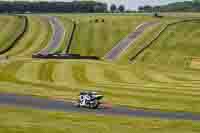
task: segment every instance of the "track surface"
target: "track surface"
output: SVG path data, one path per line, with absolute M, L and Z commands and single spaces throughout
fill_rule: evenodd
M 89 113 L 106 115 L 129 116 L 137 117 L 154 118 L 164 119 L 181 120 L 189 120 L 200 121 L 200 114 L 195 114 L 184 112 L 164 112 L 149 110 L 136 109 L 132 109 L 125 107 L 109 107 L 111 108 L 102 107 L 96 110 L 91 110 L 84 108 L 78 108 L 74 106 L 72 102 L 68 102 L 52 100 L 49 99 L 37 98 L 30 96 L 19 96 L 12 94 L 0 94 L 0 105 L 8 105 L 20 107 L 25 107 L 37 109 L 47 110 L 52 111 L 50 110 L 69 112 L 74 112 Z
M 158 22 L 149 22 L 142 24 L 137 27 L 136 29 L 137 30 L 131 33 L 126 37 L 116 44 L 116 46 L 104 56 L 104 59 L 109 60 L 114 60 L 118 58 L 123 51 L 127 49 L 130 45 L 133 45 L 135 41 L 145 30 L 147 28 L 156 24 L 158 24 Z
M 55 17 L 51 16 L 45 16 L 49 21 L 53 30 L 53 34 L 51 39 L 49 43 L 47 48 L 44 49 L 39 52 L 41 54 L 47 54 L 52 50 L 57 48 L 58 47 L 59 47 L 61 41 L 65 34 L 65 31 L 63 26 L 59 20 Z

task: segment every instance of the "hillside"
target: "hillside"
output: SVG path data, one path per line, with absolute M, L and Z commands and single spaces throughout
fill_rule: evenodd
M 51 36 L 51 30 L 50 25 L 46 20 L 41 17 L 35 16 L 28 16 L 28 25 L 26 30 L 22 38 L 17 42 L 13 48 L 4 54 L 5 55 L 7 55 L 13 57 L 19 56 L 24 57 L 30 57 L 33 53 L 37 52 L 46 46 Z
M 188 22 L 186 23 L 178 24 L 169 28 L 151 47 L 143 53 L 133 62 L 134 64 L 126 66 L 102 62 L 103 61 L 79 61 L 75 60 L 67 61 L 57 61 L 53 60 L 51 61 L 19 60 L 11 60 L 7 63 L 1 66 L 1 91 L 12 92 L 36 95 L 52 97 L 60 99 L 70 99 L 75 95 L 83 88 L 87 88 L 102 91 L 106 96 L 107 100 L 115 104 L 121 104 L 135 107 L 160 109 L 169 110 L 182 110 L 186 111 L 199 112 L 198 102 L 193 102 L 200 100 L 198 94 L 199 70 L 189 64 L 197 64 L 196 60 L 190 60 L 199 56 L 198 46 L 199 22 Z
M 6 16 L 1 16 L 1 20 L 0 25 L 2 27 L 0 33 L 1 31 L 0 36 L 1 36 L 0 41 L 0 53 L 3 54 L 9 50 L 10 48 L 14 46 L 16 42 L 23 34 L 23 33 L 26 29 L 26 19 L 24 17 L 20 17 L 14 16 L 16 17 Z
M 200 10 L 200 2 L 186 1 L 182 1 L 184 2 L 176 2 L 165 5 L 157 6 L 148 6 L 140 7 L 139 9 L 140 11 L 149 12 L 153 12 L 151 11 L 158 12 L 199 12 Z
M 70 50 L 70 53 L 75 53 L 75 54 L 79 53 L 82 55 L 90 55 L 102 57 L 114 47 L 116 43 L 117 43 L 122 39 L 128 35 L 128 33 L 133 32 L 138 25 L 147 21 L 156 21 L 156 18 L 146 16 L 132 15 L 134 16 L 128 15 L 124 15 L 120 16 L 120 15 L 113 16 L 109 15 L 104 15 L 90 16 L 88 15 L 86 16 L 82 15 L 84 16 L 80 16 L 74 20 L 77 20 L 77 27 L 72 44 L 72 46 Z
M 200 111 L 199 101 L 200 103 L 200 55 L 199 51 L 200 33 L 200 20 L 196 20 L 178 23 L 171 25 L 166 29 L 162 33 L 153 43 L 134 58 L 140 48 L 143 47 L 163 29 L 168 24 L 182 20 L 181 18 L 172 17 L 156 18 L 139 14 L 97 14 L 93 15 L 89 14 L 57 14 L 57 19 L 63 29 L 64 33 L 52 51 L 64 53 L 66 49 L 72 29 L 72 22 L 76 22 L 77 26 L 70 50 L 70 53 L 74 53 L 84 55 L 94 55 L 102 57 L 115 46 L 118 41 L 137 29 L 138 25 L 151 21 L 155 21 L 159 24 L 146 29 L 128 49 L 124 50 L 121 56 L 116 60 L 108 61 L 103 58 L 99 60 L 78 60 L 38 59 L 32 58 L 32 54 L 39 52 L 50 45 L 50 40 L 55 39 L 55 28 L 47 16 L 27 15 L 28 22 L 28 26 L 22 38 L 9 51 L 2 55 L 7 55 L 9 58 L 0 58 L 0 94 L 23 95 L 37 97 L 43 99 L 57 100 L 61 102 L 70 102 L 72 107 L 72 101 L 77 100 L 77 95 L 83 90 L 92 90 L 102 93 L 104 96 L 103 102 L 108 110 L 117 107 L 121 108 L 125 107 L 140 111 L 150 110 L 154 111 L 171 113 L 176 112 L 177 114 L 181 112 L 199 115 Z M 94 130 L 98 132 L 122 132 L 126 133 L 133 132 L 139 133 L 170 132 L 174 133 L 181 132 L 199 132 L 199 123 L 195 121 L 175 120 L 177 116 L 166 120 L 161 117 L 152 118 L 138 115 L 139 118 L 134 117 L 105 115 L 99 108 L 99 114 L 95 114 L 84 108 L 82 113 L 81 107 L 78 113 L 68 112 L 56 112 L 56 110 L 51 110 L 23 109 L 16 105 L 13 107 L 1 104 L 0 111 L 0 132 L 42 132 L 56 133 L 73 132 L 93 132 Z M 7 18 L 0 17 L 0 25 L 6 25 L 5 21 Z M 36 104 L 42 106 L 47 103 L 34 102 L 31 98 L 32 105 Z M 21 100 L 14 99 L 17 104 Z M 10 41 L 7 37 L 5 42 Z M 18 26 L 11 29 L 18 29 Z M 84 114 L 84 110 L 89 112 Z

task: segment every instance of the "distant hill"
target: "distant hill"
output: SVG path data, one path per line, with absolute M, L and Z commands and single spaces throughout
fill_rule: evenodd
M 152 11 L 156 12 L 160 11 L 161 12 L 200 12 L 200 1 L 198 0 L 193 0 L 195 1 L 190 1 L 180 2 L 172 3 L 167 5 L 159 6 L 154 6 L 154 7 L 146 5 L 146 6 L 139 7 L 139 11 L 146 12 L 152 12 Z

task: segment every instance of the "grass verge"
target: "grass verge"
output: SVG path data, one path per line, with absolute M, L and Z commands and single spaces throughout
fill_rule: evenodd
M 122 133 L 120 132 L 129 133 L 161 133 L 159 132 L 166 133 L 196 133 L 200 132 L 200 126 L 199 122 L 185 121 L 174 121 L 168 120 L 150 119 L 140 118 L 120 117 L 97 115 L 92 115 L 73 113 L 54 112 L 50 112 L 28 109 L 18 109 L 14 107 L 2 106 L 0 108 L 0 132 L 13 133 L 13 132 L 18 133 L 24 132 L 35 133 L 35 132 L 40 133 L 48 132 L 49 133 L 67 133 L 65 132 L 71 133 L 78 132 L 76 133 L 82 132 L 93 133 L 94 131 L 97 133 Z
M 3 27 L 0 33 L 1 38 L 0 39 L 0 51 L 2 54 L 6 52 L 6 50 L 7 50 L 11 47 L 12 47 L 13 44 L 17 39 L 24 31 L 26 27 L 25 24 L 26 26 L 26 21 L 23 17 L 17 16 L 7 16 L 8 17 L 8 21 L 6 25 L 4 25 L 4 29 Z M 2 20 L 5 17 L 7 17 L 5 16 L 3 16 Z

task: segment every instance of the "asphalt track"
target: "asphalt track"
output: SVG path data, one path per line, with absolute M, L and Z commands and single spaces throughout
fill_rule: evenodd
M 131 109 L 131 108 L 117 106 L 109 107 L 100 107 L 99 109 L 93 110 L 82 108 L 75 107 L 72 102 L 67 102 L 54 100 L 39 98 L 34 97 L 30 96 L 21 96 L 13 94 L 0 94 L 0 105 L 6 105 L 18 107 L 29 108 L 45 110 L 52 111 L 72 112 L 87 113 L 91 113 L 91 115 L 104 115 L 123 116 L 137 117 L 150 118 L 160 119 L 175 120 L 185 120 L 200 121 L 200 114 L 195 114 L 187 112 L 163 112 L 156 110 Z
M 135 31 L 131 33 L 126 37 L 116 44 L 114 48 L 109 51 L 104 57 L 104 59 L 109 60 L 115 60 L 120 56 L 123 51 L 127 49 L 130 45 L 133 45 L 136 40 L 147 28 L 156 24 L 158 24 L 158 22 L 156 21 L 152 22 L 147 22 L 142 24 L 137 27 Z
M 60 43 L 63 38 L 65 34 L 65 31 L 63 26 L 59 20 L 58 21 L 57 17 L 49 16 L 45 16 L 46 20 L 47 18 L 50 23 L 53 30 L 52 37 L 48 45 L 49 46 L 43 49 L 38 53 L 43 54 L 49 54 L 51 50 L 56 49 L 58 46 L 59 48 Z

